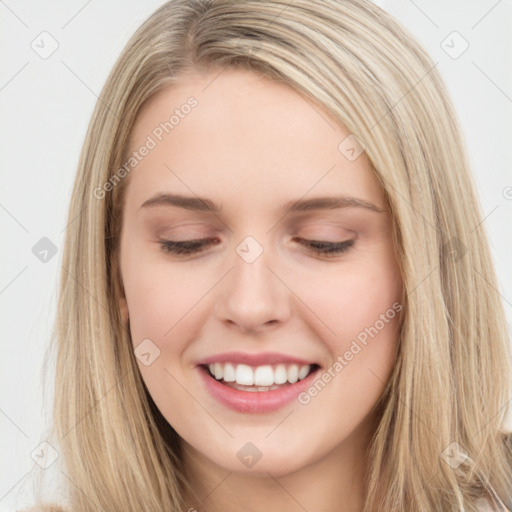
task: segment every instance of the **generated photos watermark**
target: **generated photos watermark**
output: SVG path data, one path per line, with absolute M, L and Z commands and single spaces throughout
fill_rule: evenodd
M 403 308 L 402 304 L 396 302 L 384 313 L 380 314 L 378 319 L 370 326 L 363 329 L 352 341 L 349 348 L 343 354 L 338 356 L 335 362 L 318 376 L 310 387 L 305 391 L 299 394 L 297 398 L 298 402 L 302 405 L 307 405 L 316 396 L 368 345 L 368 341 L 376 336 Z
M 94 189 L 93 194 L 96 199 L 100 200 L 104 198 L 107 192 L 111 192 L 148 154 L 171 132 L 198 104 L 198 100 L 193 97 L 189 97 L 186 103 L 175 109 L 173 113 L 167 120 L 162 122 L 152 130 L 151 134 L 147 136 L 144 142 L 138 149 L 133 151 L 124 164 L 104 183 Z

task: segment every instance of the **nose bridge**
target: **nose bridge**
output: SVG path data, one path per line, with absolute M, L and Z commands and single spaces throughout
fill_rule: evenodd
M 254 237 L 248 235 L 236 248 L 236 254 L 233 260 L 234 267 L 227 277 L 222 294 L 217 305 L 217 314 L 220 320 L 232 324 L 237 324 L 239 328 L 246 330 L 257 330 L 268 324 L 274 324 L 279 321 L 284 321 L 288 314 L 289 305 L 285 287 L 276 277 L 270 269 L 276 265 L 273 256 L 275 252 L 266 248 Z

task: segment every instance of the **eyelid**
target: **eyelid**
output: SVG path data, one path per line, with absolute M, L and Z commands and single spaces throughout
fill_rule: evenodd
M 176 257 L 183 257 L 191 255 L 201 255 L 206 249 L 212 245 L 216 245 L 220 242 L 218 239 L 204 238 L 202 239 L 180 240 L 179 241 L 159 239 L 159 243 L 163 251 L 167 253 L 176 255 Z M 294 241 L 306 246 L 310 252 L 325 258 L 333 258 L 349 251 L 354 245 L 356 238 L 352 238 L 335 242 L 320 240 L 305 239 L 294 236 Z
M 183 237 L 190 236 L 195 237 L 194 239 L 204 238 L 208 238 L 207 232 L 211 232 L 211 229 L 207 228 L 203 225 L 193 224 L 186 224 L 182 225 L 166 225 L 162 226 L 155 230 L 155 235 L 158 237 L 170 236 L 175 237 Z
M 325 223 L 317 224 L 312 222 L 308 224 L 304 224 L 295 231 L 305 238 L 325 240 L 329 238 L 333 238 L 333 241 L 339 241 L 342 239 L 356 236 L 357 232 L 353 230 L 345 228 L 338 223 Z

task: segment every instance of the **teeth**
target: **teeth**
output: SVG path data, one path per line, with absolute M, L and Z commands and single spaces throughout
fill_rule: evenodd
M 247 365 L 243 364 L 239 364 L 236 368 L 235 381 L 238 384 L 250 386 L 254 385 L 254 373 L 251 367 Z
M 214 374 L 216 379 L 219 380 L 223 378 L 223 366 L 219 363 L 215 363 L 214 366 Z
M 298 375 L 299 369 L 297 365 L 291 365 L 288 369 L 288 381 L 293 384 L 297 382 L 298 380 Z
M 269 365 L 257 367 L 254 373 L 254 384 L 260 386 L 270 386 L 274 384 L 274 373 L 272 367 Z
M 277 384 L 283 384 L 288 381 L 286 380 L 288 379 L 287 372 L 286 368 L 284 364 L 278 364 L 275 370 L 274 377 L 274 382 Z
M 224 366 L 224 370 L 223 379 L 226 382 L 235 382 L 236 377 L 236 373 L 234 365 L 230 363 L 226 363 Z
M 232 387 L 241 386 L 254 386 L 250 391 L 267 391 L 274 386 L 280 385 L 288 383 L 293 384 L 300 380 L 304 379 L 311 371 L 311 365 L 283 364 L 258 366 L 254 368 L 246 364 L 222 363 L 218 363 L 209 364 L 209 370 L 216 380 L 222 380 L 227 383 L 233 383 Z
M 298 374 L 298 380 L 302 380 L 303 379 L 309 374 L 310 366 L 308 365 L 304 365 L 300 367 Z

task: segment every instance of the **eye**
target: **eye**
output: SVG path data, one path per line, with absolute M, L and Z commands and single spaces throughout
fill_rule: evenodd
M 215 239 L 194 239 L 192 240 L 182 241 L 160 240 L 160 244 L 164 252 L 171 253 L 179 255 L 187 255 L 194 254 L 200 252 L 209 245 L 213 245 L 218 243 L 219 241 Z
M 335 256 L 342 253 L 346 252 L 351 249 L 355 241 L 354 239 L 338 242 L 330 242 L 314 240 L 294 239 L 299 243 L 308 247 L 315 253 L 324 256 Z
M 208 246 L 219 243 L 218 239 L 192 239 L 194 240 L 182 241 L 161 240 L 160 244 L 164 252 L 171 253 L 178 255 L 188 255 L 200 252 Z M 295 241 L 310 248 L 312 252 L 326 256 L 334 256 L 348 251 L 354 245 L 354 239 L 338 242 L 330 242 L 314 240 L 307 240 L 295 238 Z

